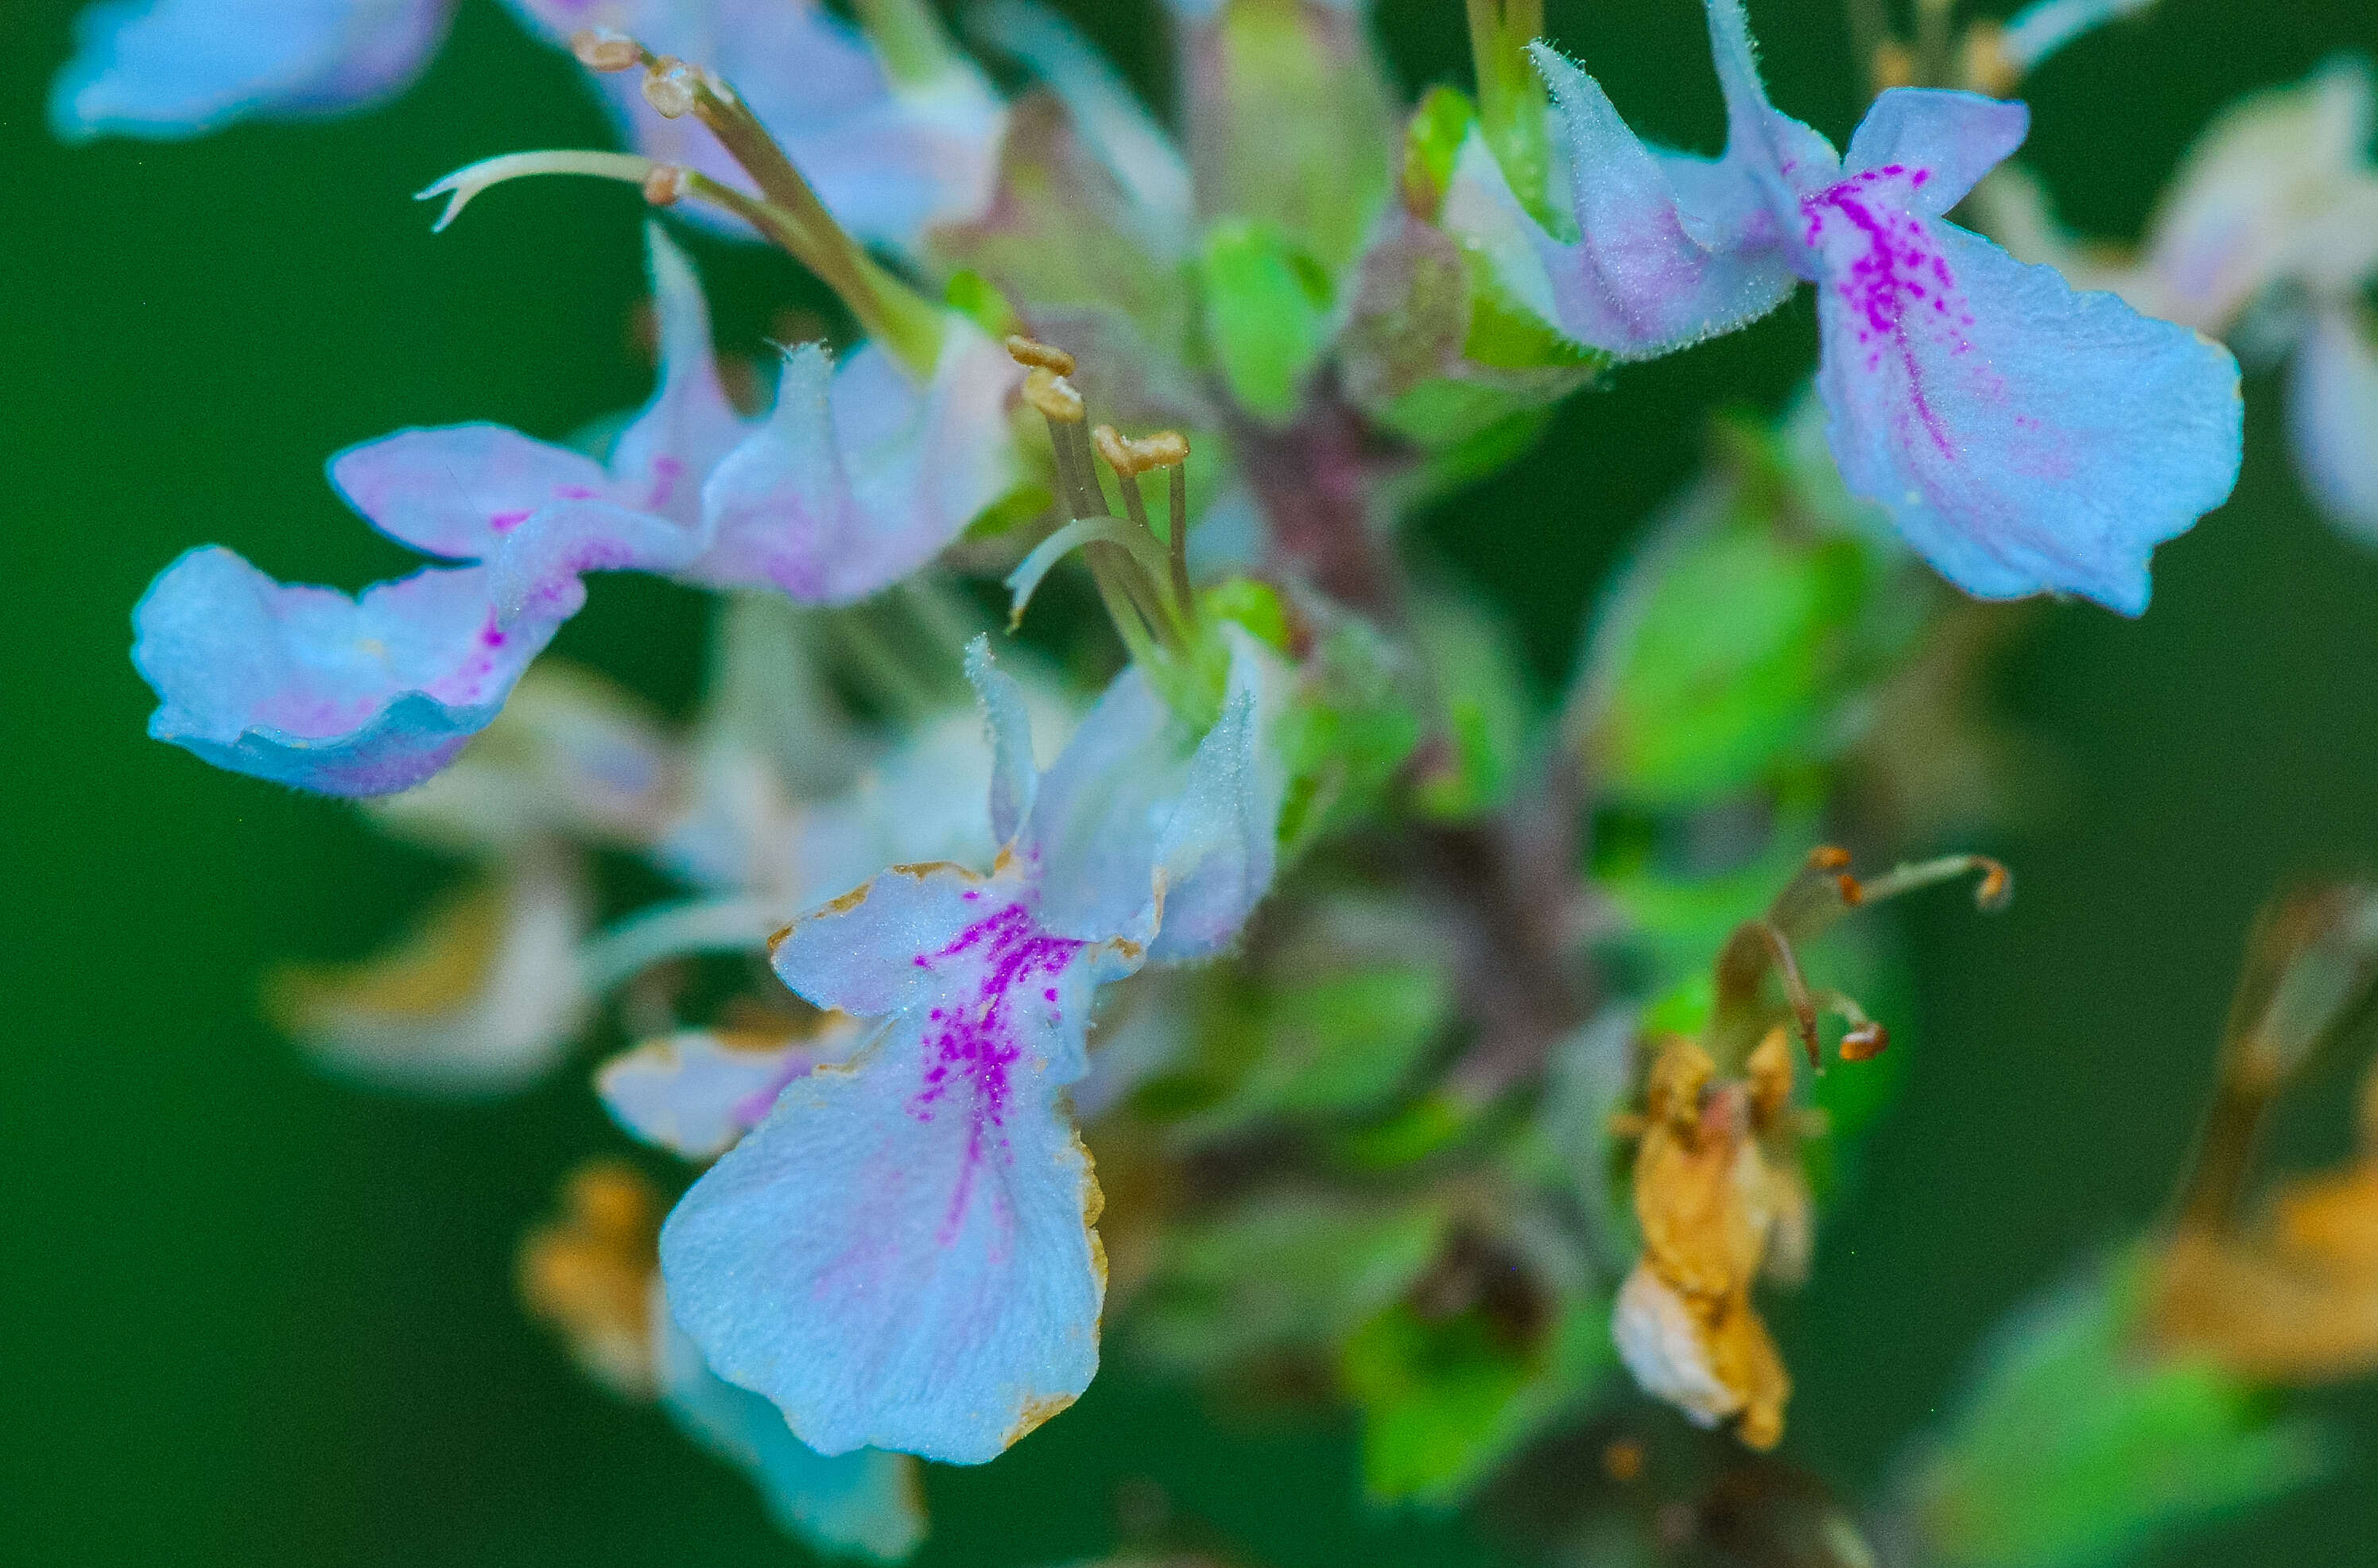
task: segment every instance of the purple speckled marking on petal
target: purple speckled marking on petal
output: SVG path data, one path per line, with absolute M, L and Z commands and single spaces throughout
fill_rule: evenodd
M 1969 351 L 1963 330 L 1974 324 L 1943 257 L 1932 242 L 1925 219 L 1889 199 L 1889 181 L 1912 188 L 1929 177 L 1929 171 L 1896 163 L 1865 172 L 1802 199 L 1807 245 L 1828 253 L 1827 282 L 1856 319 L 1856 341 L 1867 348 L 1865 369 L 1880 373 L 1888 352 L 1904 372 L 1913 410 L 1943 456 L 1957 455 L 1940 419 L 1928 400 L 1909 334 L 1912 329 L 1955 333 L 1951 354 Z M 1931 318 L 1912 314 L 1928 305 Z
M 528 519 L 532 514 L 531 509 L 510 509 L 490 514 L 487 520 L 489 528 L 498 534 L 508 532 Z
M 587 486 L 571 484 L 556 487 L 554 493 L 557 499 L 567 501 L 589 501 L 596 499 L 599 491 Z
M 1020 987 L 1061 974 L 1085 947 L 1083 941 L 1044 934 L 1022 903 L 1011 903 L 968 926 L 937 952 L 915 956 L 916 965 L 932 970 L 943 959 L 970 956 L 981 968 L 972 1003 L 931 1010 L 924 1042 L 929 1052 L 921 1087 L 910 1103 L 910 1115 L 930 1122 L 954 1081 L 967 1081 L 972 1089 L 964 1171 L 943 1225 L 945 1238 L 955 1236 L 970 1199 L 975 1175 L 991 1141 L 1003 1152 L 1008 1148 L 1004 1128 L 1012 1088 L 1009 1071 L 1024 1054 L 1012 1001 Z M 1053 1004 L 1059 992 L 1051 985 L 1042 995 Z

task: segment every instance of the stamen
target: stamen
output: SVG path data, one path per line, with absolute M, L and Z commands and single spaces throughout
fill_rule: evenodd
M 570 47 L 575 57 L 588 69 L 602 73 L 614 73 L 631 68 L 643 62 L 645 51 L 633 39 L 613 29 L 597 27 L 580 30 L 571 36 Z
M 665 118 L 677 119 L 695 109 L 700 78 L 682 60 L 663 56 L 652 62 L 643 84 L 643 94 L 648 103 Z
M 1028 368 L 1021 395 L 1048 421 L 1062 506 L 1070 522 L 1035 550 L 1009 579 L 1015 615 L 1055 560 L 1078 545 L 1113 622 L 1137 661 L 1158 664 L 1157 641 L 1177 653 L 1186 647 L 1186 596 L 1168 597 L 1162 586 L 1167 573 L 1131 474 L 1118 471 L 1134 527 L 1128 529 L 1111 513 L 1097 471 L 1084 400 L 1066 376 L 1075 363 L 1064 350 L 1018 335 L 1005 341 L 1010 356 Z M 1101 434 L 1130 456 L 1130 445 L 1101 426 Z M 1184 457 L 1186 441 L 1177 442 Z
M 1166 537 L 1167 557 L 1164 572 L 1171 592 L 1171 615 L 1185 623 L 1194 616 L 1195 603 L 1188 573 L 1185 548 L 1186 522 L 1185 462 L 1189 453 L 1188 440 L 1178 432 L 1167 429 L 1138 440 L 1123 438 L 1111 426 L 1100 425 L 1092 433 L 1099 452 L 1115 472 L 1132 521 L 1151 539 L 1155 537 L 1137 480 L 1141 474 L 1160 468 L 1171 470 L 1169 530 Z
M 1061 377 L 1072 376 L 1076 368 L 1076 362 L 1071 354 L 1062 349 L 1021 334 L 1011 333 L 1004 338 L 1003 346 L 1014 361 L 1027 368 L 1047 369 Z
M 433 225 L 433 232 L 443 232 L 477 195 L 496 185 L 522 177 L 545 175 L 572 175 L 618 180 L 643 187 L 651 199 L 652 183 L 664 168 L 671 168 L 639 155 L 595 151 L 543 151 L 501 155 L 460 168 L 415 195 L 417 200 L 445 196 L 449 202 Z
M 668 207 L 676 204 L 687 193 L 691 171 L 681 165 L 663 164 L 655 167 L 643 181 L 643 191 L 647 203 L 655 207 Z
M 943 320 L 941 308 L 882 268 L 844 231 L 773 136 L 723 78 L 674 56 L 657 55 L 631 36 L 609 30 L 591 28 L 572 36 L 573 52 L 593 70 L 619 70 L 644 65 L 643 95 L 655 111 L 673 120 L 691 113 L 702 121 L 763 193 L 759 200 L 695 175 L 682 189 L 727 208 L 799 259 L 851 309 L 869 336 L 884 344 L 920 380 L 931 376 L 939 360 Z
M 1085 406 L 1079 392 L 1063 375 L 1044 366 L 1036 366 L 1028 371 L 1024 383 L 1023 393 L 1024 399 L 1054 425 L 1080 425 L 1085 417 Z

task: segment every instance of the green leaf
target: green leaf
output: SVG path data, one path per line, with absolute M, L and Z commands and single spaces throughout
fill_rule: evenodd
M 2243 1512 L 2315 1479 L 2326 1466 L 2326 1446 L 2311 1425 L 2275 1418 L 2260 1391 L 2208 1363 L 2158 1355 L 2139 1342 L 2148 1258 L 2135 1251 L 2096 1268 L 2016 1315 L 1976 1376 L 1954 1423 L 1910 1485 L 1907 1501 L 1928 1550 L 1926 1559 L 1950 1568 L 2101 1568 L 2137 1560 L 2172 1529 Z
M 1615 1364 L 1604 1299 L 1590 1297 L 1563 1303 L 1552 1323 L 1531 1343 L 1519 1343 L 1481 1306 L 1432 1321 L 1400 1299 L 1363 1324 L 1343 1345 L 1339 1363 L 1341 1381 L 1363 1415 L 1362 1454 L 1365 1488 L 1377 1499 L 1448 1506 L 1458 1503 L 1499 1464 L 1555 1419 L 1586 1398 Z
M 1610 797 L 1656 810 L 1699 805 L 1773 777 L 1782 766 L 1826 756 L 1840 739 L 1832 722 L 1860 672 L 1853 632 L 1876 576 L 1867 546 L 1848 535 L 1789 528 L 1740 481 L 1727 477 L 1698 495 L 1627 571 L 1596 627 L 1588 660 L 1599 698 L 1589 745 L 1597 779 Z
M 1507 627 L 1480 604 L 1467 598 L 1436 594 L 1416 605 L 1412 626 L 1432 681 L 1450 752 L 1443 766 L 1425 771 L 1414 790 L 1414 803 L 1423 814 L 1446 820 L 1466 820 L 1493 811 L 1507 802 L 1521 769 L 1534 720 L 1524 666 Z
M 1260 418 L 1282 422 L 1294 415 L 1303 399 L 1304 386 L 1327 344 L 1327 283 L 1276 227 L 1255 221 L 1236 218 L 1219 221 L 1207 233 L 1202 257 L 1207 322 L 1212 348 L 1233 396 L 1241 405 Z
M 1407 1291 L 1437 1255 L 1447 1221 L 1433 1203 L 1367 1202 L 1317 1193 L 1288 1192 L 1255 1198 L 1222 1218 L 1178 1227 L 1167 1236 L 1154 1280 L 1134 1312 L 1131 1332 L 1139 1352 L 1171 1369 L 1202 1372 L 1268 1352 L 1324 1350 Z

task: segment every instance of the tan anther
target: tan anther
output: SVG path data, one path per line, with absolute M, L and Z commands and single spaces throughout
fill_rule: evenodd
M 597 27 L 580 30 L 570 37 L 570 49 L 580 63 L 590 70 L 609 73 L 629 69 L 642 62 L 643 51 L 634 39 L 615 30 Z
M 1189 451 L 1187 440 L 1177 431 L 1162 430 L 1142 439 L 1123 438 L 1111 426 L 1100 425 L 1092 431 L 1094 441 L 1102 457 L 1118 475 L 1129 476 L 1176 466 L 1185 463 Z
M 1603 1467 L 1609 1478 L 1622 1485 L 1634 1482 L 1640 1478 L 1645 1467 L 1645 1453 L 1641 1442 L 1629 1437 L 1612 1440 L 1604 1446 L 1602 1456 Z
M 1130 446 L 1144 468 L 1149 470 L 1171 468 L 1184 464 L 1190 454 L 1190 446 L 1185 437 L 1176 430 L 1165 429 L 1131 441 Z
M 691 112 L 694 106 L 699 78 L 693 69 L 678 58 L 664 56 L 654 61 L 643 80 L 643 94 L 649 104 L 666 118 L 675 119 Z
M 1867 1061 L 1881 1055 L 1888 1046 L 1890 1039 L 1888 1031 L 1881 1024 L 1869 1021 L 1847 1031 L 1840 1043 L 1839 1054 L 1842 1061 L 1853 1063 Z
M 1976 890 L 1976 905 L 1985 910 L 1996 910 L 2004 906 L 2012 897 L 2012 875 L 2005 865 L 1994 860 L 1982 859 L 1980 862 L 1985 873 Z
M 1093 442 L 1101 456 L 1114 472 L 1124 476 L 1134 476 L 1142 470 L 1128 440 L 1119 435 L 1112 426 L 1102 424 L 1092 429 Z
M 1022 334 L 1008 334 L 1003 344 L 1012 359 L 1023 366 L 1049 370 L 1059 376 L 1070 376 L 1076 368 L 1075 357 L 1065 351 Z
M 1807 862 L 1810 868 L 1821 871 L 1842 871 L 1851 863 L 1853 857 L 1848 850 L 1834 845 L 1820 845 L 1809 851 Z
M 672 206 L 685 195 L 691 172 L 683 166 L 672 164 L 659 164 L 655 167 L 643 182 L 643 194 L 647 203 L 655 207 Z
M 1023 390 L 1024 399 L 1048 418 L 1063 423 L 1079 423 L 1085 416 L 1084 404 L 1080 394 L 1063 376 L 1044 366 L 1035 366 L 1027 372 Z

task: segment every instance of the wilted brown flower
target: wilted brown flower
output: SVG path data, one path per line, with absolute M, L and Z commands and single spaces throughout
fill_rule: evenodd
M 523 1239 L 518 1260 L 518 1288 L 530 1313 L 558 1331 L 584 1372 L 623 1398 L 649 1398 L 656 1392 L 652 1299 L 663 1206 L 651 1182 L 621 1161 L 595 1160 L 581 1164 L 563 1185 L 561 1215 L 532 1229 Z

